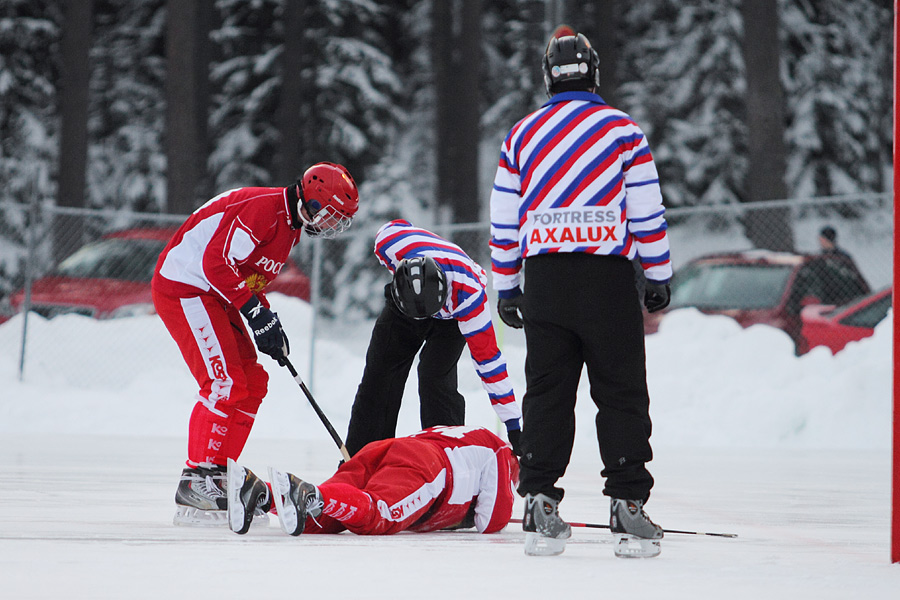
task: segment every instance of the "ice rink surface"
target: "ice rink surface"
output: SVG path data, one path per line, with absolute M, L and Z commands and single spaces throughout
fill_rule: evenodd
M 256 525 L 243 537 L 224 529 L 173 527 L 172 501 L 183 442 L 174 438 L 86 436 L 11 435 L 0 443 L 0 549 L 3 598 L 22 600 L 33 598 L 231 598 L 304 597 L 327 598 L 555 598 L 655 597 L 668 599 L 895 598 L 900 586 L 900 565 L 889 564 L 890 457 L 882 451 L 826 451 L 659 449 L 652 465 L 657 484 L 647 512 L 666 529 L 736 533 L 737 539 L 677 534 L 666 535 L 661 556 L 653 559 L 620 559 L 613 556 L 611 535 L 604 530 L 576 528 L 563 556 L 530 558 L 523 553 L 524 535 L 517 524 L 494 536 L 460 531 L 364 538 L 350 534 L 290 537 L 282 533 L 274 516 L 268 527 Z M 264 440 L 249 443 L 241 462 L 262 474 L 271 462 L 316 483 L 331 474 L 339 457 L 335 448 L 319 442 Z M 581 443 L 563 483 L 567 491 L 560 514 L 571 521 L 606 523 L 609 503 L 599 495 L 599 458 Z M 521 503 L 513 516 L 521 517 Z
M 563 556 L 525 557 L 519 524 L 489 537 L 462 531 L 360 538 L 351 534 L 291 537 L 282 534 L 276 520 L 239 537 L 228 530 L 174 527 L 174 493 L 186 454 L 186 431 L 196 388 L 173 343 L 156 316 L 100 322 L 74 315 L 29 322 L 29 351 L 23 378 L 18 374 L 21 316 L 0 327 L 0 600 L 53 599 L 310 598 L 317 600 L 370 599 L 589 599 L 734 600 L 900 598 L 900 564 L 890 564 L 892 355 L 890 318 L 869 338 L 834 356 L 822 348 L 798 358 L 783 332 L 760 326 L 744 330 L 725 317 L 705 317 L 694 311 L 675 311 L 646 343 L 655 459 L 648 465 L 657 482 L 646 510 L 666 529 L 736 533 L 737 539 L 671 534 L 662 541 L 662 555 L 652 559 L 617 559 L 613 554 L 611 535 L 605 530 L 577 528 Z M 269 361 L 270 388 L 240 462 L 263 476 L 270 465 L 318 484 L 333 473 L 341 456 L 291 377 Z M 315 380 L 309 376 L 309 306 L 299 302 L 275 298 L 296 352 L 291 355 L 337 432 L 345 434 L 371 328 L 369 324 L 317 341 Z M 609 501 L 601 495 L 600 463 L 592 423 L 595 412 L 584 376 L 579 394 L 575 451 L 565 479 L 561 516 L 573 522 L 607 523 Z M 460 391 L 466 396 L 467 423 L 500 429 L 467 356 L 460 363 Z M 506 329 L 503 349 L 519 400 L 524 390 L 522 336 Z M 401 410 L 398 436 L 419 429 L 414 369 Z M 512 517 L 521 518 L 521 500 Z

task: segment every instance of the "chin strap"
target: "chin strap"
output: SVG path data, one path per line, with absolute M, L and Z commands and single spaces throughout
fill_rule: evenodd
M 288 206 L 290 213 L 292 229 L 300 229 L 305 225 L 299 213 L 301 200 L 300 196 L 301 184 L 301 180 L 298 179 L 294 185 L 287 186 Z

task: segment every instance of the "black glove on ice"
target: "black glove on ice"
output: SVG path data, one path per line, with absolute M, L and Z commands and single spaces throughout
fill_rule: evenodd
M 523 295 L 521 293 L 513 298 L 500 298 L 498 301 L 498 314 L 502 321 L 508 326 L 512 328 L 519 329 L 523 328 L 523 321 L 521 315 Z
M 264 306 L 257 297 L 253 296 L 247 303 L 239 309 L 247 320 L 258 350 L 278 361 L 281 366 L 285 364 L 282 360 L 289 355 L 289 344 L 277 314 Z
M 661 283 L 647 280 L 645 285 L 644 300 L 644 304 L 648 312 L 651 313 L 664 309 L 669 305 L 670 299 L 670 287 L 668 283 Z

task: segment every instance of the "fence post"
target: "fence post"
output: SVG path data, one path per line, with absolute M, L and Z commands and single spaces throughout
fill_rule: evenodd
M 313 255 L 311 281 L 311 293 L 310 297 L 312 318 L 310 326 L 310 335 L 309 358 L 307 381 L 309 389 L 314 393 L 315 385 L 315 373 L 314 369 L 315 361 L 315 348 L 317 333 L 317 325 L 319 308 L 321 300 L 322 247 L 322 238 L 313 238 Z
M 26 249 L 26 255 L 24 289 L 23 319 L 18 376 L 19 382 L 23 381 L 24 375 L 28 321 L 31 310 L 31 297 L 35 256 L 35 231 L 38 219 L 38 186 L 34 185 L 31 196 L 30 203 L 26 216 L 26 229 L 25 233 Z

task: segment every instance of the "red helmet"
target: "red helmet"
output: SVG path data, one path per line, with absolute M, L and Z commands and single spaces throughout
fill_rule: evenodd
M 359 201 L 358 189 L 348 170 L 342 165 L 326 162 L 319 162 L 307 169 L 300 180 L 300 208 L 305 208 L 307 216 L 301 215 L 306 233 L 312 236 L 331 238 L 347 229 L 358 209 Z

